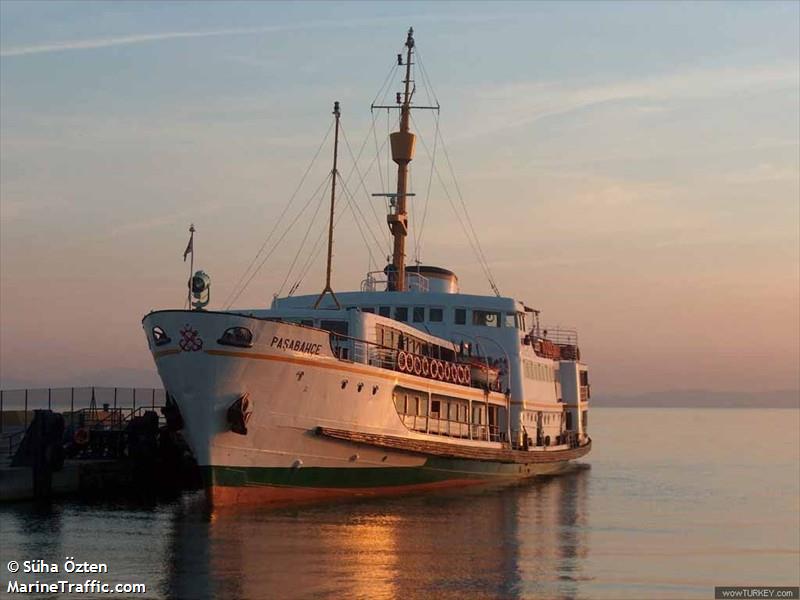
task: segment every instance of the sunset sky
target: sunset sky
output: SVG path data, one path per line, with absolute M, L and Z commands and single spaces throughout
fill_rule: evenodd
M 292 194 L 330 125 L 332 101 L 341 100 L 343 128 L 354 153 L 368 140 L 359 165 L 369 193 L 385 191 L 386 168 L 366 171 L 375 155 L 370 107 L 413 24 L 420 55 L 442 109 L 439 126 L 465 202 L 501 292 L 542 309 L 544 322 L 577 327 L 596 396 L 687 389 L 763 391 L 800 388 L 800 4 L 796 2 L 273 3 L 5 2 L 0 3 L 0 381 L 3 387 L 85 384 L 157 384 L 139 320 L 151 309 L 183 306 L 188 265 L 181 260 L 191 222 L 197 227 L 196 264 L 212 276 L 212 308 L 220 308 Z M 466 293 L 492 293 L 446 197 L 457 190 L 433 178 L 419 259 L 455 270 Z M 240 307 L 265 307 L 279 288 L 309 226 L 305 214 L 235 304 Z M 372 263 L 345 201 L 337 230 L 334 289 L 356 289 Z M 412 167 L 414 205 L 410 227 L 419 235 L 434 136 L 434 112 L 418 112 L 414 126 L 423 139 Z M 348 186 L 372 229 L 366 235 L 375 258 L 388 253 L 381 201 L 370 200 L 354 174 Z M 328 143 L 293 204 L 299 210 L 331 169 Z M 299 288 L 310 293 L 324 286 L 322 254 Z M 387 132 L 386 114 L 380 113 L 375 128 L 379 146 Z M 445 180 L 450 172 L 440 145 L 436 163 Z M 343 150 L 341 169 L 346 178 L 353 162 Z M 324 209 L 308 238 L 316 241 Z M 419 76 L 418 102 L 427 104 Z

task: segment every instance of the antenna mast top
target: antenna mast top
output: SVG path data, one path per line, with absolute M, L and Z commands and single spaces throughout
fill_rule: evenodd
M 328 237 L 326 281 L 325 287 L 314 304 L 314 309 L 318 308 L 326 293 L 330 293 L 338 310 L 341 306 L 331 286 L 332 266 L 333 236 L 335 205 L 336 181 L 338 177 L 337 161 L 338 159 L 338 147 L 340 124 L 340 105 L 337 100 L 334 104 L 333 114 L 335 117 L 335 132 L 334 145 L 333 166 L 331 172 L 331 186 L 330 215 Z
M 392 159 L 398 165 L 397 178 L 397 191 L 394 209 L 386 218 L 394 240 L 391 270 L 388 278 L 390 291 L 402 291 L 406 290 L 405 263 L 405 243 L 408 232 L 407 197 L 408 183 L 408 166 L 414 156 L 415 144 L 415 136 L 409 129 L 411 102 L 413 94 L 411 66 L 414 45 L 413 28 L 409 28 L 406 43 L 404 91 L 402 95 L 398 94 L 398 102 L 400 106 L 400 119 L 399 130 L 390 134 Z

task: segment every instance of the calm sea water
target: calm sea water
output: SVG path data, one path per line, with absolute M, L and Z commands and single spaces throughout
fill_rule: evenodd
M 42 559 L 63 564 L 64 557 L 108 563 L 109 573 L 98 576 L 106 583 L 142 582 L 151 598 L 293 598 L 326 597 L 371 598 L 713 598 L 714 585 L 799 585 L 800 573 L 800 410 L 652 409 L 599 409 L 591 411 L 592 454 L 569 473 L 515 486 L 288 509 L 237 510 L 205 514 L 196 495 L 158 506 L 58 504 L 45 510 L 26 505 L 0 506 L 0 596 L 6 596 L 8 560 Z M 18 581 L 57 581 L 63 575 L 19 575 Z

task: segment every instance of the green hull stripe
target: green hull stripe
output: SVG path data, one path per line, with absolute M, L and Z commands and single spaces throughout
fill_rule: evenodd
M 425 465 L 417 467 L 344 467 L 340 468 L 310 467 L 289 468 L 267 467 L 244 467 L 210 466 L 202 467 L 206 485 L 229 487 L 260 486 L 272 485 L 280 486 L 324 488 L 360 488 L 415 485 L 445 481 L 453 479 L 478 481 L 525 477 L 542 472 L 552 472 L 559 468 L 559 464 L 536 466 L 449 459 L 428 459 Z

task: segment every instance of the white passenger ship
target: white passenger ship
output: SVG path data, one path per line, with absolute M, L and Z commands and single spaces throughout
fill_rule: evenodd
M 381 272 L 368 274 L 359 291 L 336 294 L 331 289 L 331 253 L 337 158 L 335 150 L 332 182 L 327 284 L 322 295 L 276 297 L 269 309 L 210 311 L 199 301 L 193 310 L 158 310 L 142 319 L 147 339 L 173 408 L 204 475 L 209 498 L 216 504 L 295 501 L 330 497 L 372 495 L 510 480 L 557 472 L 592 449 L 587 430 L 589 391 L 587 367 L 581 361 L 576 333 L 542 329 L 537 311 L 512 298 L 461 294 L 456 274 L 439 266 L 406 266 L 408 166 L 414 155 L 415 137 L 409 128 L 413 93 L 414 38 L 411 29 L 397 63 L 405 68 L 404 91 L 398 94 L 399 130 L 390 135 L 392 158 L 397 165 L 397 187 L 387 219 L 394 243 L 391 263 Z M 189 282 L 200 299 L 208 280 L 200 271 Z M 338 148 L 339 111 L 335 109 Z

